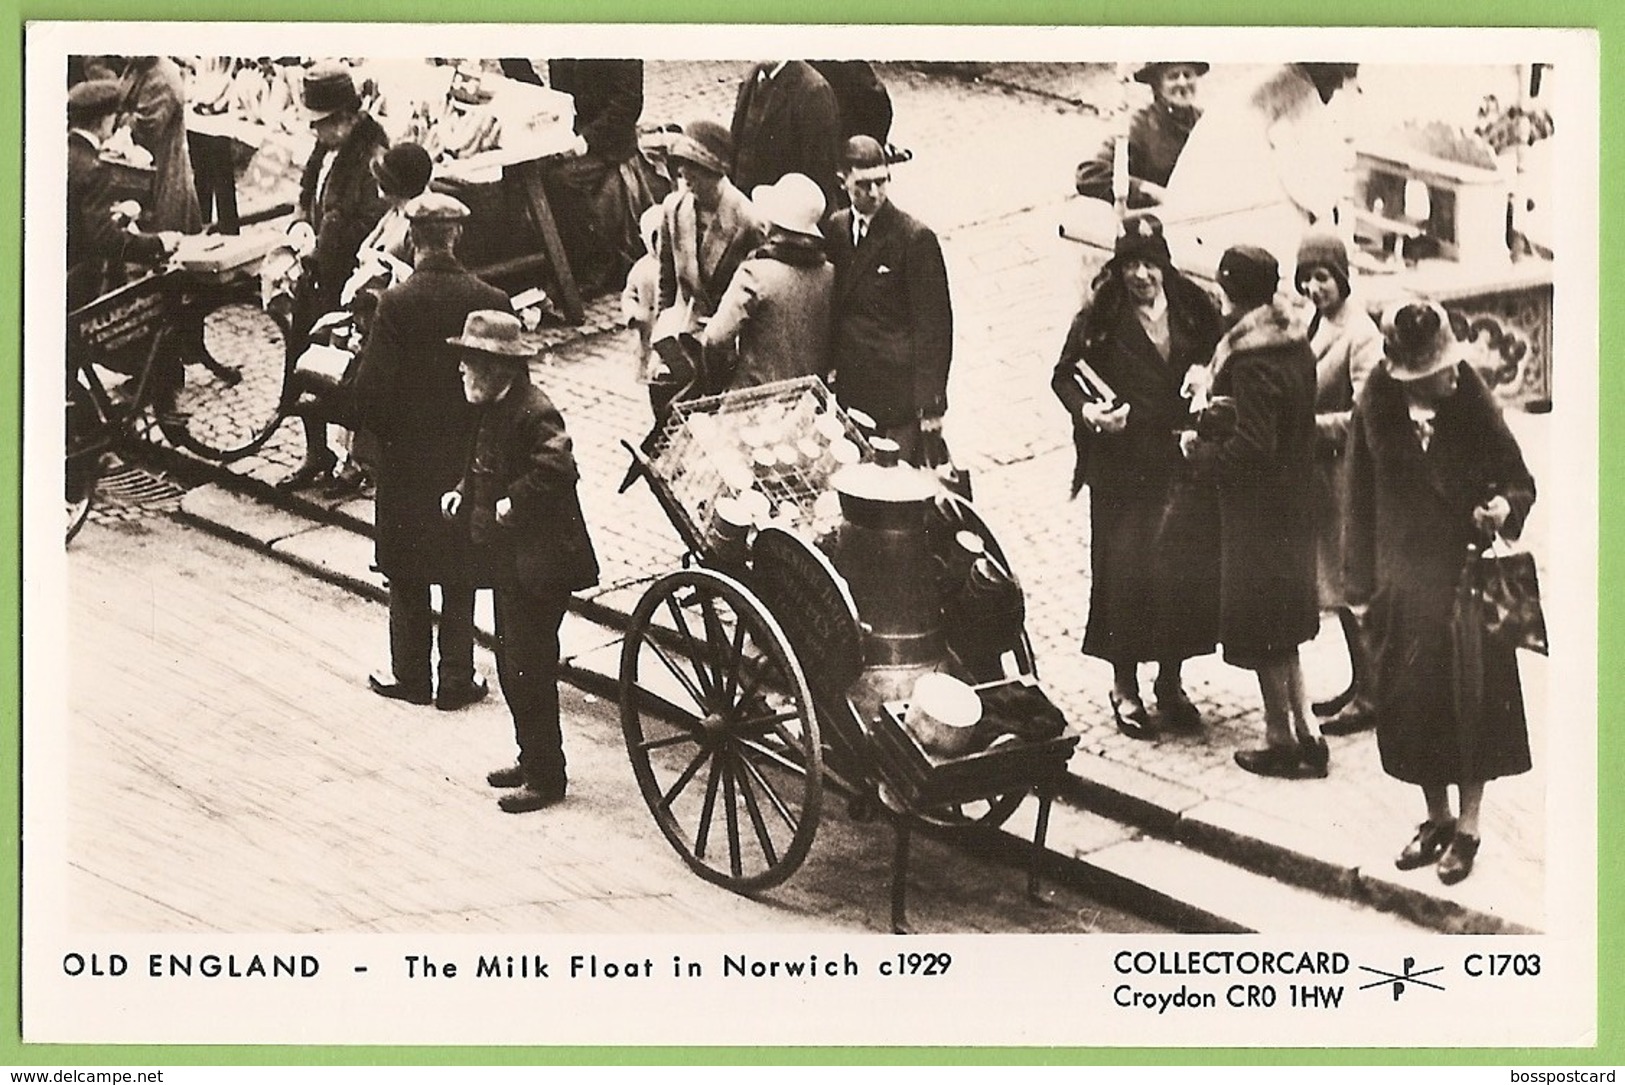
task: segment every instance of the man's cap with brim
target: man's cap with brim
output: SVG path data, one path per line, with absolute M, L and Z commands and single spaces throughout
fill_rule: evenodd
M 472 212 L 464 203 L 452 196 L 430 190 L 423 193 L 404 204 L 403 212 L 410 222 L 429 222 L 434 221 L 455 222 L 469 218 Z

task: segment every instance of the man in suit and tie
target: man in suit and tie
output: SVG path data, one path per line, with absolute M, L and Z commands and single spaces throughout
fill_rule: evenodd
M 813 179 L 824 190 L 827 206 L 835 206 L 841 121 L 836 95 L 824 77 L 805 60 L 764 61 L 754 65 L 739 88 L 731 129 L 734 151 L 732 179 L 744 192 L 752 192 L 756 186 L 774 183 L 788 173 L 800 173 Z
M 923 433 L 939 433 L 947 406 L 946 388 L 952 355 L 952 312 L 946 269 L 939 241 L 933 231 L 891 203 L 886 192 L 891 173 L 880 143 L 862 134 L 847 141 L 840 178 L 851 206 L 830 217 L 824 229 L 835 268 L 832 349 L 836 395 L 843 406 L 866 413 L 877 423 L 881 435 L 897 439 L 907 460 L 919 462 Z

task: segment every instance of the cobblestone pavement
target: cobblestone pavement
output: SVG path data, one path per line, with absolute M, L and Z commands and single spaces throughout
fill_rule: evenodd
M 1057 236 L 1056 224 L 1070 194 L 1072 169 L 1101 139 L 1126 93 L 1113 72 L 1100 66 L 988 65 L 978 79 L 887 64 L 881 68 L 897 109 L 893 141 L 915 151 L 914 161 L 896 168 L 892 199 L 937 229 L 944 241 L 955 305 L 956 349 L 946 433 L 958 459 L 974 473 L 978 509 L 993 528 L 1027 589 L 1028 623 L 1044 685 L 1083 736 L 1073 768 L 1083 778 L 1125 767 L 1164 783 L 1182 809 L 1210 799 L 1226 800 L 1266 823 L 1290 826 L 1326 851 L 1372 869 L 1386 868 L 1424 813 L 1418 792 L 1382 774 L 1372 734 L 1332 739 L 1332 775 L 1326 781 L 1292 782 L 1253 778 L 1232 764 L 1233 751 L 1262 741 L 1261 709 L 1255 679 L 1211 657 L 1190 663 L 1187 684 L 1208 725 L 1201 734 L 1135 742 L 1117 733 L 1105 702 L 1110 670 L 1078 653 L 1088 601 L 1087 502 L 1066 500 L 1071 458 L 1068 423 L 1048 388 L 1049 371 L 1079 300 L 1080 252 Z M 568 420 L 583 472 L 582 499 L 605 567 L 598 600 L 628 610 L 647 581 L 678 566 L 683 550 L 644 486 L 616 495 L 628 459 L 618 442 L 640 438 L 648 423 L 647 401 L 634 381 L 631 333 L 615 328 L 618 298 L 590 302 L 585 327 L 556 333 L 534 373 Z M 1451 894 L 1482 910 L 1540 926 L 1545 898 L 1544 661 L 1530 657 L 1524 672 L 1537 771 L 1488 788 L 1480 873 L 1452 890 L 1441 890 L 1429 869 L 1396 877 L 1422 892 Z M 650 62 L 644 122 L 729 117 L 740 64 L 728 62 Z M 1346 680 L 1346 661 L 1334 622 L 1303 653 L 1312 695 L 1329 696 Z M 296 462 L 300 445 L 295 427 L 287 424 L 261 455 L 233 468 L 268 482 Z M 1513 419 L 1539 479 L 1551 416 Z M 1543 522 L 1538 510 L 1531 527 L 1537 549 Z

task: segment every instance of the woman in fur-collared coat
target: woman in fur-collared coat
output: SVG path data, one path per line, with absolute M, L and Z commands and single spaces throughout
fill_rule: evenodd
M 1456 589 L 1469 543 L 1481 542 L 1492 529 L 1508 539 L 1519 536 L 1535 499 L 1535 487 L 1518 447 L 1479 375 L 1464 361 L 1442 307 L 1414 303 L 1399 308 L 1384 321 L 1389 346 L 1384 364 L 1365 384 L 1351 437 L 1351 589 L 1371 600 L 1367 617 L 1374 640 L 1378 747 L 1385 772 L 1421 788 L 1429 816 L 1395 862 L 1403 870 L 1438 862 L 1437 876 L 1448 885 L 1468 876 L 1479 846 L 1478 819 L 1486 780 L 1528 772 L 1532 764 L 1515 650 L 1510 644 L 1484 638 L 1482 710 L 1476 720 L 1458 719 L 1453 692 L 1451 623 Z M 1447 788 L 1459 787 L 1459 816 L 1452 815 Z
M 1212 387 L 1213 400 L 1233 404 L 1234 422 L 1182 441 L 1192 459 L 1218 486 L 1220 515 L 1220 640 L 1226 662 L 1257 672 L 1265 711 L 1266 746 L 1236 752 L 1236 763 L 1254 774 L 1291 778 L 1327 775 L 1330 754 L 1309 710 L 1298 647 L 1315 636 L 1320 622 L 1316 597 L 1314 534 L 1310 511 L 1315 446 L 1315 362 L 1306 337 L 1310 312 L 1302 299 L 1275 294 L 1279 269 L 1271 254 L 1252 246 L 1228 249 L 1219 265 L 1219 282 L 1233 306 L 1233 322 L 1214 352 Z
M 1090 492 L 1091 570 L 1089 616 L 1082 647 L 1085 654 L 1111 662 L 1115 676 L 1110 702 L 1120 731 L 1132 738 L 1152 738 L 1149 714 L 1139 693 L 1138 663 L 1158 662 L 1154 689 L 1162 725 L 1178 730 L 1196 728 L 1202 720 L 1182 687 L 1182 661 L 1214 651 L 1218 629 L 1217 513 L 1211 487 L 1195 483 L 1181 458 L 1176 435 L 1191 409 L 1181 385 L 1189 368 L 1206 364 L 1221 331 L 1218 309 L 1203 290 L 1176 271 L 1155 215 L 1129 217 L 1088 303 L 1074 321 L 1052 377 L 1052 388 L 1072 417 L 1077 459 L 1072 493 L 1088 485 Z M 1105 402 L 1078 366 L 1081 361 L 1110 388 Z

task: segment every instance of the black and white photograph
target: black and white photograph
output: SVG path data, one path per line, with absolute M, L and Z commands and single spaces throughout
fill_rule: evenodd
M 1596 1039 L 1597 65 L 1595 36 L 1548 31 L 37 23 L 26 31 L 23 1039 L 66 1043 L 889 1044 L 1568 1046 Z

